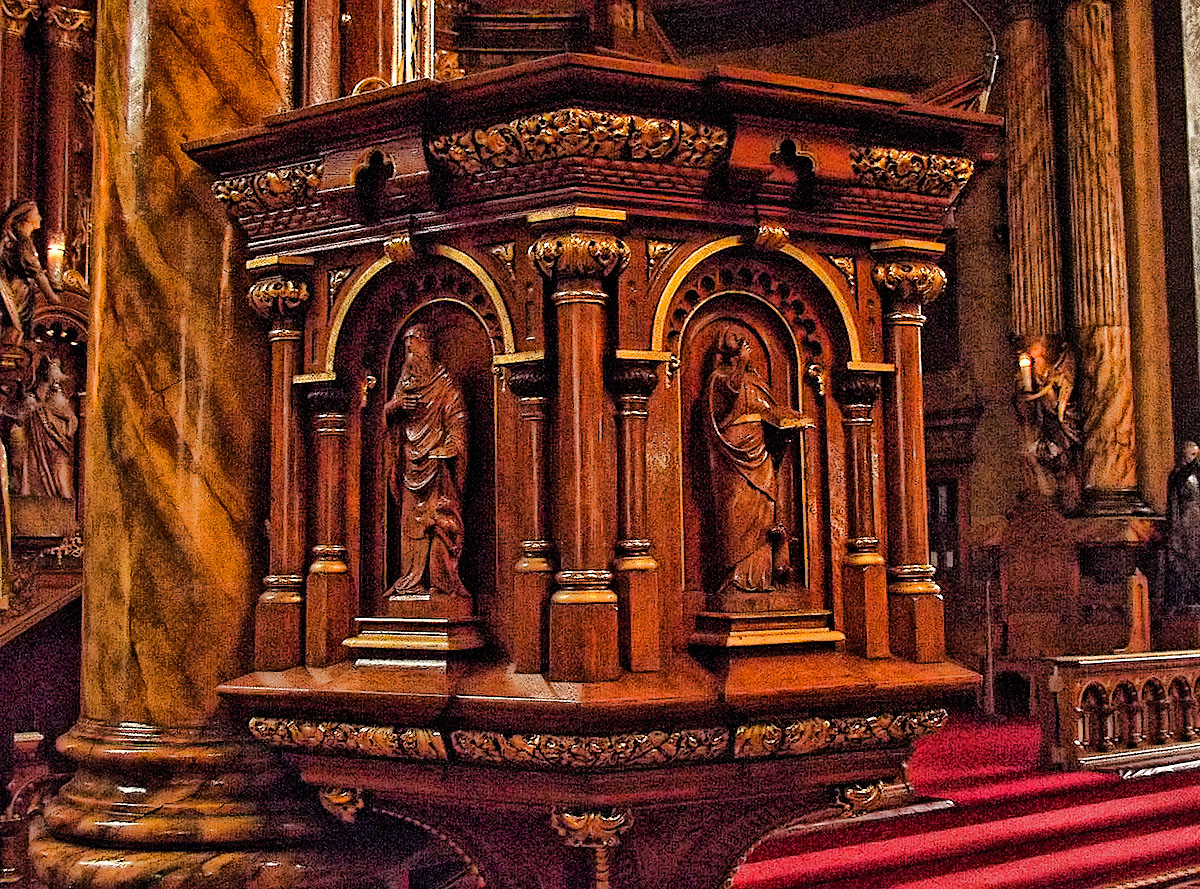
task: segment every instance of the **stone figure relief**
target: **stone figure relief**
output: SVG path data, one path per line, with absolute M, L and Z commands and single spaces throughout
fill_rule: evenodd
M 15 495 L 74 499 L 75 441 L 79 423 L 75 408 L 70 396 L 70 380 L 62 368 L 60 358 L 44 358 L 35 369 L 32 385 L 26 385 L 23 398 L 14 400 L 16 409 L 9 412 L 16 422 L 10 432 L 10 474 Z
M 1057 497 L 1065 510 L 1072 510 L 1077 506 L 1080 494 L 1080 452 L 1082 441 L 1076 383 L 1076 358 L 1070 346 L 1055 337 L 1044 336 L 1033 339 L 1023 356 L 1014 400 L 1021 422 L 1023 437 L 1023 452 L 1032 477 L 1032 487 L 1047 497 Z
M 462 496 L 467 469 L 468 447 L 468 413 L 462 390 L 436 357 L 432 334 L 427 326 L 417 322 L 403 332 L 404 359 L 397 385 L 384 409 L 392 466 L 388 484 L 401 512 L 400 545 L 400 575 L 387 594 L 393 598 L 445 596 L 457 597 L 470 603 L 470 595 L 458 575 L 464 539 Z
M 1200 608 L 1200 449 L 1195 442 L 1189 441 L 1182 446 L 1178 463 L 1169 475 L 1167 513 L 1168 525 L 1163 600 L 1163 607 L 1168 613 Z
M 719 333 L 710 357 L 712 368 L 704 391 L 710 473 L 714 511 L 715 558 L 721 561 L 723 582 L 710 598 L 710 605 L 760 598 L 764 608 L 742 610 L 767 610 L 770 592 L 794 582 L 789 540 L 793 533 L 780 522 L 779 470 L 789 445 L 813 421 L 775 400 L 768 383 L 755 366 L 752 349 L 746 337 L 732 326 Z
M 37 204 L 32 201 L 19 201 L 9 208 L 0 227 L 0 303 L 3 309 L 0 320 L 0 342 L 17 345 L 30 336 L 36 296 L 39 292 L 50 304 L 58 304 L 60 300 L 51 285 L 32 238 L 33 233 L 41 227 L 42 219 Z

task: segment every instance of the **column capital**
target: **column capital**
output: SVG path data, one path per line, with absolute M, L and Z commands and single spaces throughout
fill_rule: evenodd
M 577 278 L 599 280 L 622 272 L 628 264 L 630 253 L 628 246 L 614 234 L 597 232 L 565 232 L 545 234 L 533 243 L 529 250 L 530 257 L 538 271 L 548 279 Z
M 935 242 L 908 240 L 898 240 L 873 244 L 870 252 L 875 263 L 872 273 L 872 281 L 882 296 L 902 311 L 906 311 L 906 306 L 916 310 L 917 316 L 921 306 L 935 301 L 942 292 L 946 283 L 946 274 L 939 264 L 945 251 L 945 246 Z
M 617 350 L 610 361 L 608 375 L 610 385 L 617 396 L 648 399 L 657 387 L 659 379 L 659 366 L 670 361 L 672 356 L 668 353 L 645 353 L 622 350 Z
M 23 35 L 32 21 L 36 21 L 41 15 L 41 8 L 39 0 L 0 0 L 0 24 L 5 32 L 19 36 Z
M 314 418 L 331 415 L 338 415 L 343 416 L 348 412 L 350 403 L 350 394 L 348 388 L 339 380 L 323 380 L 306 385 L 304 393 L 309 407 L 310 415 Z
M 274 321 L 297 321 L 302 317 L 310 300 L 309 278 L 314 264 L 312 257 L 294 256 L 269 256 L 252 259 L 247 264 L 247 268 L 256 279 L 248 290 L 248 300 L 252 309 L 262 318 Z
M 73 49 L 79 49 L 95 30 L 95 15 L 88 10 L 59 5 L 51 5 L 45 9 L 44 20 L 47 39 L 53 44 Z
M 836 377 L 836 396 L 839 403 L 846 409 L 856 408 L 861 412 L 869 412 L 880 396 L 882 385 L 879 373 L 872 371 L 859 371 L 845 370 Z
M 533 353 L 525 360 L 508 362 L 501 366 L 507 375 L 507 384 L 513 393 L 522 399 L 537 399 L 546 397 L 551 387 L 550 371 L 546 363 L 544 353 Z

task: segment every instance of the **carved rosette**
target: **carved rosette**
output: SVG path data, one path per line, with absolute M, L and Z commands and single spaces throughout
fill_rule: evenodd
M 624 270 L 628 263 L 630 255 L 629 247 L 617 236 L 605 233 L 572 233 L 546 235 L 531 245 L 529 255 L 535 266 L 544 277 L 551 280 L 572 279 L 601 280 Z
M 215 197 L 225 206 L 228 213 L 236 219 L 262 213 L 293 209 L 316 202 L 316 192 L 321 183 L 324 169 L 321 161 L 311 161 L 284 168 L 257 172 L 216 181 L 212 187 Z
M 0 22 L 7 33 L 17 36 L 23 36 L 31 21 L 35 21 L 41 16 L 41 6 L 38 0 L 0 0 Z
M 469 129 L 434 138 L 426 144 L 430 156 L 455 175 L 462 177 L 541 161 L 574 158 L 595 158 L 656 163 L 679 167 L 706 169 L 713 167 L 728 152 L 729 134 L 722 128 L 702 123 L 622 114 L 579 108 L 567 108 L 528 116 L 504 123 Z
M 852 171 L 861 185 L 889 191 L 937 197 L 952 197 L 968 183 L 974 171 L 974 163 L 967 158 L 936 154 L 924 154 L 895 148 L 872 147 L 852 149 L 850 154 Z
M 51 43 L 73 49 L 82 48 L 95 29 L 95 16 L 90 11 L 58 5 L 53 5 L 46 8 L 44 15 L 44 22 L 46 26 L 47 38 Z

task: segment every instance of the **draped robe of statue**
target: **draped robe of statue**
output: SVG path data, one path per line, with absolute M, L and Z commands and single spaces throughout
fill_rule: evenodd
M 1200 459 L 1196 445 L 1188 441 L 1179 462 L 1168 477 L 1168 533 L 1164 590 L 1164 606 L 1168 612 L 1186 608 L 1200 608 Z
M 37 386 L 37 401 L 30 407 L 30 414 L 26 421 L 26 458 L 33 465 L 21 475 L 28 489 L 22 489 L 21 494 L 38 494 L 67 499 L 74 498 L 74 466 L 75 438 L 78 427 L 78 419 L 73 406 L 62 385 L 67 379 L 57 359 L 51 359 L 48 365 L 47 378 Z M 38 489 L 31 487 L 36 481 Z
M 715 511 L 714 520 L 716 551 L 713 556 L 721 561 L 724 579 L 717 594 L 769 592 L 774 589 L 776 576 L 787 574 L 790 568 L 786 529 L 779 528 L 777 514 L 779 462 L 789 439 L 798 431 L 803 419 L 795 412 L 778 406 L 761 376 L 749 362 L 746 346 L 740 338 L 733 340 L 727 335 L 718 345 L 721 359 L 709 378 L 706 395 L 710 466 Z
M 458 566 L 463 544 L 462 490 L 467 466 L 467 409 L 461 391 L 440 363 L 432 362 L 431 373 L 401 378 L 388 409 L 392 438 L 393 463 L 390 480 L 391 491 L 401 506 L 400 576 L 388 593 L 395 596 L 441 593 L 470 598 L 459 576 Z M 407 395 L 412 407 L 401 406 Z

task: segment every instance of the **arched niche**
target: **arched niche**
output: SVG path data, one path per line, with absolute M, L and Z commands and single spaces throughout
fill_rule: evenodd
M 437 613 L 436 605 L 424 605 L 415 597 L 388 596 L 400 574 L 402 539 L 401 504 L 388 483 L 394 468 L 403 476 L 402 430 L 385 419 L 385 405 L 394 396 L 405 358 L 404 333 L 418 324 L 429 333 L 434 360 L 443 366 L 464 401 L 466 416 L 466 467 L 461 480 L 461 552 L 456 567 L 476 613 L 488 620 L 496 589 L 495 422 L 497 381 L 492 360 L 505 349 L 507 337 L 493 296 L 472 271 L 437 254 L 410 263 L 385 265 L 365 283 L 339 322 L 335 367 L 338 378 L 356 382 L 361 396 L 359 410 L 350 414 L 348 448 L 348 537 L 364 615 L 382 617 L 466 617 Z

